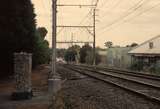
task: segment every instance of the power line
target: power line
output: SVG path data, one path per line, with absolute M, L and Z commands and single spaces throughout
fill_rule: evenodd
M 123 21 L 126 22 L 130 21 L 139 16 L 140 16 L 145 13 L 159 6 L 160 4 L 160 3 L 159 3 L 155 5 L 150 8 L 147 9 L 141 12 L 127 20 Z
M 111 26 L 115 24 L 118 22 L 129 16 L 130 15 L 137 11 L 138 9 L 141 8 L 143 5 L 146 4 L 149 0 L 146 0 L 145 2 L 144 0 L 141 0 L 140 2 L 138 2 L 139 5 L 137 6 L 136 7 L 134 6 L 129 9 L 132 9 L 132 8 L 135 7 L 134 9 L 126 14 L 121 16 L 121 17 L 115 20 L 114 21 L 99 29 L 99 30 L 103 30 L 110 27 Z M 144 1 L 141 3 L 141 1 Z M 140 5 L 139 3 L 141 3 Z
M 128 14 L 130 10 L 132 10 L 136 8 L 141 5 L 142 2 L 143 4 L 144 0 L 141 0 L 139 1 L 134 5 L 128 9 L 127 9 L 126 13 L 127 12 L 126 14 Z M 102 18 L 106 16 L 107 16 L 106 12 Z
M 118 2 L 110 8 L 112 9 L 116 7 L 122 2 L 124 1 L 118 0 Z M 102 16 L 102 18 L 106 16 L 107 16 L 108 11 L 107 10 L 104 14 L 104 16 Z
M 62 32 L 64 28 L 62 28 L 57 32 L 57 36 L 58 35 Z
M 92 16 L 93 9 L 92 7 L 89 11 L 80 22 L 78 25 L 81 25 L 88 17 Z M 94 0 L 92 0 L 91 3 L 91 5 L 94 5 Z M 95 5 L 96 5 L 96 4 L 95 3 Z
M 92 9 L 91 9 L 84 18 L 80 21 L 79 25 L 80 25 L 91 15 L 92 11 Z
M 90 9 L 90 10 L 84 18 L 80 21 L 79 25 L 83 23 L 87 17 L 88 18 L 91 14 L 92 17 L 93 8 Z M 96 8 L 99 0 L 96 0 L 95 7 L 96 5 L 95 9 Z M 94 4 L 94 0 L 92 0 L 91 3 L 93 6 Z
M 116 26 L 116 27 L 122 24 L 132 20 L 137 17 L 155 8 L 159 6 L 160 6 L 160 2 L 155 5 L 137 14 L 131 18 L 127 20 L 124 20 L 123 22 Z M 112 28 L 108 28 L 107 30 L 111 29 Z M 103 31 L 101 34 L 104 33 Z
M 95 2 L 96 8 L 98 6 L 99 0 L 96 0 L 96 4 Z

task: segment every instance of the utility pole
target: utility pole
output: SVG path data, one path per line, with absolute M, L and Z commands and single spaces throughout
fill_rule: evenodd
M 57 26 L 56 28 L 57 24 L 57 5 L 56 7 L 57 0 L 52 0 L 52 71 L 51 76 L 53 79 L 55 75 L 56 77 L 56 34 L 57 28 L 56 30 Z
M 57 3 L 57 0 L 52 0 L 52 66 L 51 68 L 52 70 L 49 76 L 48 83 L 48 90 L 50 94 L 56 94 L 59 89 L 60 91 L 61 85 L 61 80 L 56 72 L 56 44 L 57 28 L 57 5 L 56 7 Z
M 96 61 L 96 49 L 95 51 L 96 47 L 95 48 L 96 44 L 96 38 L 95 40 L 96 36 L 96 26 L 95 22 L 96 20 L 95 15 L 96 17 L 95 13 L 96 9 L 94 9 L 93 12 L 93 64 L 95 67 Z

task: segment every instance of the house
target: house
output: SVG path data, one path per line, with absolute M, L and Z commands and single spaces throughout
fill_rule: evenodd
M 131 57 L 132 56 L 128 55 L 128 52 L 133 48 L 131 47 L 112 47 L 107 49 L 107 53 L 106 64 L 111 67 L 125 68 L 129 68 L 131 64 Z
M 131 55 L 132 59 L 132 66 L 139 66 L 139 70 L 143 70 L 147 71 L 154 70 L 159 70 L 160 66 L 160 36 L 157 36 L 151 39 L 146 41 L 133 49 L 127 53 L 130 55 Z

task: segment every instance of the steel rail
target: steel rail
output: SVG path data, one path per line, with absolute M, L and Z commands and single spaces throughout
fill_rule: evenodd
M 74 66 L 75 67 L 68 66 L 64 66 L 67 68 L 71 69 L 72 70 L 80 73 L 88 76 L 94 78 L 105 82 L 113 85 L 118 87 L 122 89 L 133 93 L 139 96 L 141 96 L 147 99 L 148 100 L 152 101 L 153 102 L 160 103 L 160 99 L 156 97 L 152 96 L 149 95 L 136 90 L 137 89 L 130 88 L 126 86 L 116 83 L 113 82 L 103 78 L 96 76 L 98 73 L 97 72 L 93 72 L 95 73 L 94 75 L 92 70 L 90 73 L 85 71 L 87 70 L 85 69 L 78 69 L 78 68 Z M 151 87 L 153 86 L 148 86 Z M 91 73 L 92 71 L 92 75 Z
M 101 67 L 97 66 L 95 68 L 103 71 L 105 71 L 109 72 L 122 74 L 129 75 L 131 76 L 144 78 L 149 79 L 156 80 L 160 81 L 160 76 L 157 75 L 147 74 L 137 72 L 124 70 L 116 69 L 109 68 L 105 67 Z M 84 66 L 90 68 L 94 68 L 93 66 L 83 65 L 81 65 L 80 66 Z M 77 66 L 78 66 L 80 65 L 76 65 Z

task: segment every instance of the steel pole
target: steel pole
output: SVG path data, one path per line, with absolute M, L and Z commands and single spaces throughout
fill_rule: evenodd
M 95 40 L 96 36 L 96 32 L 95 28 L 96 30 L 95 25 L 96 27 L 95 22 L 95 10 L 94 8 L 93 15 L 93 64 L 95 67 L 96 61 L 96 46 L 95 48 L 96 44 L 96 38 Z
M 48 90 L 50 94 L 56 95 L 56 94 L 61 88 L 61 80 L 56 71 L 56 36 L 57 32 L 55 31 L 57 31 L 56 27 L 57 29 L 56 25 L 57 27 L 56 21 L 57 23 L 57 7 L 56 9 L 57 5 L 56 7 L 57 0 L 52 0 L 52 50 L 53 48 L 52 53 L 52 71 L 50 75 L 50 77 L 48 81 Z
M 57 28 L 56 30 L 57 22 L 56 24 L 57 20 L 57 16 L 56 18 L 57 10 L 57 5 L 56 7 L 57 0 L 52 0 L 52 69 L 51 78 L 54 78 L 56 75 L 56 38 Z

